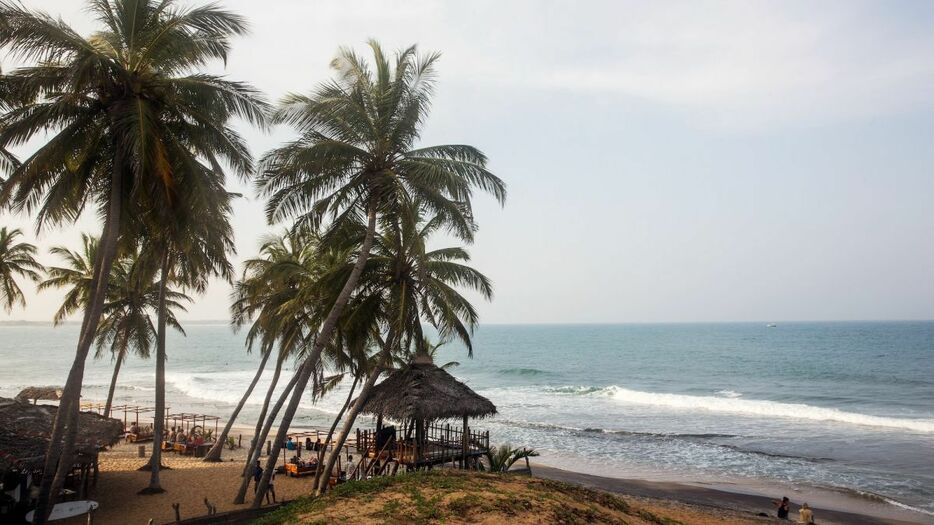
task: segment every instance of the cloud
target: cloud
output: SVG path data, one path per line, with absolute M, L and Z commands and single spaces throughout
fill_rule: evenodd
M 536 10 L 533 4 L 510 4 L 510 12 L 491 20 L 487 30 L 498 35 L 491 45 L 479 44 L 467 68 L 458 63 L 458 71 L 469 81 L 504 85 L 522 89 L 555 89 L 598 96 L 629 97 L 681 113 L 705 127 L 760 128 L 776 125 L 812 125 L 934 108 L 934 32 L 927 31 L 929 24 L 914 24 L 898 14 L 895 4 L 889 12 L 875 12 L 858 3 L 835 4 L 825 3 L 705 2 L 599 3 L 551 5 L 552 9 Z

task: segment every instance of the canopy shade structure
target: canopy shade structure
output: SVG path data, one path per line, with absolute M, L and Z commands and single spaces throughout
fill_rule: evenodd
M 468 417 L 473 418 L 482 418 L 497 414 L 496 406 L 488 399 L 478 394 L 444 370 L 427 360 L 418 360 L 400 369 L 394 371 L 383 381 L 372 389 L 362 408 L 362 412 L 384 417 L 398 421 L 417 420 L 427 421 Z
M 58 407 L 53 405 L 35 405 L 8 398 L 0 398 L 0 472 L 13 468 L 42 468 L 52 426 Z M 118 420 L 87 412 L 80 412 L 75 449 L 75 455 L 91 455 L 96 456 L 101 447 L 112 445 L 119 441 L 123 433 L 123 423 Z
M 373 388 L 361 407 L 362 412 L 377 416 L 377 431 L 358 430 L 357 447 L 365 455 L 361 462 L 373 457 L 374 463 L 387 456 L 408 469 L 415 469 L 459 460 L 462 468 L 469 468 L 471 463 L 476 464 L 482 454 L 489 450 L 489 433 L 471 430 L 467 420 L 495 415 L 498 410 L 491 401 L 477 393 L 442 369 L 433 364 L 429 355 L 418 355 L 412 363 L 390 373 L 385 380 Z M 384 431 L 382 424 L 383 417 L 403 423 L 402 432 L 398 436 L 392 428 L 390 438 L 379 438 Z M 462 429 L 431 423 L 443 419 L 462 419 Z
M 17 394 L 16 399 L 23 401 L 32 401 L 34 405 L 37 400 L 43 400 L 60 401 L 63 391 L 61 388 L 48 386 L 31 386 L 22 390 Z

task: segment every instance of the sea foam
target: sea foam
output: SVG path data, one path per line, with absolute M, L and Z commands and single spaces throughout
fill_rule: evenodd
M 656 406 L 682 410 L 699 410 L 713 412 L 772 418 L 777 417 L 818 421 L 830 421 L 847 424 L 906 430 L 923 433 L 934 433 L 934 420 L 924 419 L 912 419 L 870 415 L 804 404 L 786 403 L 764 400 L 745 399 L 729 396 L 700 396 L 679 394 L 644 392 L 613 385 L 608 387 L 596 389 L 592 387 L 569 387 L 552 390 L 557 393 L 563 393 L 607 397 L 616 402 L 628 404 Z

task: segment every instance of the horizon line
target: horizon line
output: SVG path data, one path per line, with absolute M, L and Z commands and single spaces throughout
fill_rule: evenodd
M 638 325 L 713 324 L 777 324 L 781 323 L 792 324 L 821 323 L 875 323 L 898 322 L 934 322 L 934 318 L 906 318 L 902 319 L 795 319 L 728 320 L 678 321 L 575 321 L 569 322 L 555 321 L 533 322 L 490 322 L 478 323 L 478 328 L 485 325 L 500 326 L 577 326 Z M 30 320 L 0 320 L 0 325 L 44 325 L 55 326 L 80 324 L 79 320 L 68 320 L 55 325 L 52 321 Z M 191 320 L 179 320 L 184 324 L 196 324 L 231 325 L 230 320 L 214 319 L 193 319 Z

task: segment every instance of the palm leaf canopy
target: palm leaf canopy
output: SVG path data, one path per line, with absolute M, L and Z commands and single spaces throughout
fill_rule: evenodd
M 0 398 L 0 473 L 12 468 L 41 468 L 44 462 L 50 433 L 58 407 L 53 405 L 34 405 L 6 398 Z M 90 412 L 81 412 L 79 416 L 77 438 L 75 449 L 76 454 L 96 454 L 102 447 L 112 445 L 121 439 L 123 431 L 123 423 L 116 419 L 109 418 Z
M 38 133 L 49 132 L 49 140 L 13 169 L 0 191 L 0 203 L 35 214 L 38 227 L 75 220 L 89 203 L 95 204 L 99 214 L 105 211 L 112 176 L 123 178 L 121 201 L 128 207 L 135 201 L 129 197 L 159 191 L 171 198 L 179 189 L 176 156 L 180 151 L 216 166 L 221 160 L 243 176 L 252 174 L 252 160 L 244 141 L 227 123 L 235 115 L 263 126 L 267 105 L 251 86 L 196 71 L 210 60 L 226 60 L 232 37 L 246 32 L 245 20 L 212 4 L 200 7 L 183 7 L 174 0 L 90 0 L 89 11 L 102 23 L 101 31 L 83 38 L 62 21 L 10 1 L 0 0 L 0 47 L 31 64 L 0 77 L 0 92 L 11 92 L 12 109 L 0 119 L 0 148 L 22 145 Z
M 11 311 L 14 305 L 18 303 L 25 306 L 25 299 L 21 289 L 13 277 L 17 275 L 36 282 L 40 280 L 40 272 L 44 271 L 44 267 L 35 260 L 36 248 L 33 244 L 22 242 L 16 242 L 17 237 L 21 237 L 22 233 L 19 229 L 9 230 L 5 227 L 0 227 L 0 303 L 7 311 Z
M 329 217 L 338 228 L 343 221 L 366 222 L 361 220 L 368 212 L 402 215 L 413 200 L 420 199 L 430 211 L 447 219 L 445 226 L 452 233 L 469 243 L 476 228 L 471 211 L 471 200 L 474 188 L 489 192 L 502 203 L 506 195 L 505 184 L 486 168 L 486 156 L 472 145 L 419 146 L 420 135 L 428 115 L 435 81 L 435 64 L 440 56 L 436 52 L 420 56 L 414 46 L 397 53 L 394 58 L 387 57 L 378 43 L 371 41 L 372 61 L 368 62 L 350 49 L 341 49 L 332 63 L 336 78 L 322 84 L 310 95 L 290 94 L 282 101 L 274 115 L 275 122 L 292 125 L 299 132 L 299 138 L 266 154 L 261 161 L 258 183 L 262 193 L 268 196 L 267 215 L 272 222 L 294 217 L 299 225 L 316 228 Z
M 479 418 L 495 415 L 497 410 L 494 404 L 488 399 L 478 394 L 444 370 L 431 363 L 429 359 L 417 359 L 412 363 L 391 373 L 380 383 L 373 387 L 362 408 L 363 413 L 382 416 L 397 421 L 421 420 L 425 421 L 466 417 Z

